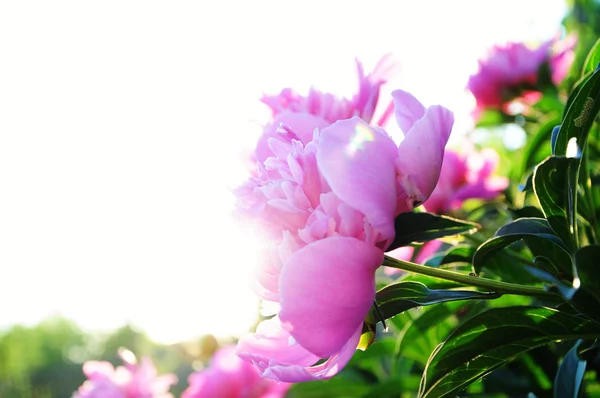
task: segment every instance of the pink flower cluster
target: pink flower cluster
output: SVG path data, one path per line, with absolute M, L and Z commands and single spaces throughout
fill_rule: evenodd
M 479 61 L 479 71 L 470 77 L 467 88 L 473 95 L 476 101 L 476 116 L 487 109 L 495 109 L 507 112 L 508 105 L 517 98 L 522 98 L 528 103 L 540 97 L 539 91 L 544 87 L 539 87 L 538 76 L 540 69 L 545 63 L 550 67 L 552 81 L 556 86 L 564 79 L 574 59 L 575 37 L 570 37 L 562 42 L 553 39 L 545 42 L 536 48 L 531 48 L 522 43 L 509 43 L 504 46 L 496 46 L 492 48 L 487 57 Z
M 268 125 L 257 149 L 257 174 L 236 191 L 239 215 L 259 224 L 272 242 L 270 255 L 257 270 L 257 293 L 265 300 L 279 303 L 280 309 L 277 315 L 261 323 L 254 334 L 243 336 L 236 351 L 240 357 L 254 363 L 262 376 L 288 382 L 295 382 L 332 377 L 344 367 L 353 355 L 361 335 L 363 320 L 372 306 L 375 294 L 374 272 L 382 263 L 384 252 L 395 236 L 394 220 L 397 213 L 409 211 L 426 201 L 438 181 L 445 147 L 453 124 L 453 115 L 448 109 L 437 105 L 426 108 L 409 93 L 399 90 L 392 92 L 396 119 L 405 136 L 399 147 L 382 128 L 353 115 L 371 116 L 379 94 L 379 83 L 362 87 L 352 106 L 343 101 L 340 106 L 330 95 L 312 93 L 306 98 L 287 99 L 286 92 L 279 99 L 270 101 L 293 111 L 273 110 L 278 124 L 274 133 Z M 334 121 L 324 119 L 328 115 L 345 118 Z M 291 117 L 285 120 L 276 118 L 284 113 Z M 348 109 L 340 113 L 325 110 Z M 315 108 L 306 104 L 321 104 Z
M 239 358 L 235 353 L 235 346 L 227 346 L 218 350 L 211 359 L 210 368 L 190 374 L 188 389 L 183 393 L 182 398 L 206 398 L 210 397 L 229 398 L 279 398 L 284 397 L 291 384 L 282 383 L 261 377 L 254 366 L 250 363 Z
M 83 366 L 83 371 L 88 379 L 84 383 L 73 396 L 73 398 L 174 398 L 169 392 L 170 386 L 177 383 L 176 375 L 168 374 L 157 377 L 157 372 L 150 358 L 143 358 L 139 365 L 136 360 L 134 354 L 127 350 L 121 349 L 119 354 L 125 365 L 114 368 L 108 361 L 88 361 Z

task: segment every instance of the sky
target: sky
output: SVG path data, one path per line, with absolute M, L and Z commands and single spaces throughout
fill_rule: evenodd
M 231 190 L 247 176 L 243 156 L 253 146 L 267 113 L 258 101 L 263 92 L 273 94 L 288 86 L 302 93 L 312 86 L 341 95 L 351 95 L 355 88 L 355 56 L 370 70 L 382 55 L 393 52 L 402 70 L 389 86 L 410 91 L 427 104 L 441 103 L 454 111 L 457 120 L 453 135 L 459 136 L 472 126 L 468 114 L 474 101 L 463 90 L 469 75 L 477 69 L 477 60 L 492 44 L 515 40 L 534 42 L 554 37 L 566 8 L 562 0 L 452 1 L 207 1 L 106 0 L 101 2 L 56 0 L 52 1 L 0 1 L 0 281 L 0 329 L 18 323 L 32 325 L 53 314 L 69 317 L 86 330 L 109 331 L 130 321 L 158 341 L 173 342 L 209 333 L 219 336 L 240 336 L 255 321 L 259 302 L 249 289 L 251 271 L 256 261 L 255 240 L 230 217 L 235 202 Z

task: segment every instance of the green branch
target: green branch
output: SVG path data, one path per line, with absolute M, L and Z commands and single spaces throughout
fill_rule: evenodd
M 383 264 L 385 266 L 429 276 L 470 286 L 482 288 L 492 292 L 497 292 L 505 294 L 512 294 L 545 298 L 561 298 L 556 294 L 548 291 L 543 288 L 522 285 L 487 279 L 472 275 L 467 275 L 456 272 L 422 265 L 385 256 Z

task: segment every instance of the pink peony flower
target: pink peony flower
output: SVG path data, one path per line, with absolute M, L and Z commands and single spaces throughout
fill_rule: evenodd
M 479 153 L 471 146 L 466 145 L 462 153 L 450 149 L 446 150 L 438 183 L 429 198 L 424 204 L 424 208 L 429 212 L 440 214 L 446 214 L 461 207 L 464 201 L 468 199 L 479 199 L 490 200 L 496 198 L 501 192 L 507 188 L 509 182 L 507 178 L 494 175 L 499 163 L 499 155 L 493 148 L 485 148 Z
M 311 87 L 307 96 L 302 96 L 290 88 L 283 89 L 278 95 L 264 95 L 262 101 L 271 109 L 273 118 L 272 122 L 265 126 L 263 134 L 259 140 L 255 152 L 255 160 L 262 162 L 272 155 L 267 140 L 278 135 L 277 131 L 280 125 L 285 125 L 295 133 L 300 142 L 306 145 L 312 140 L 314 130 L 324 128 L 338 120 L 346 119 L 357 116 L 370 124 L 377 110 L 381 87 L 398 69 L 398 65 L 393 62 L 391 55 L 382 57 L 371 74 L 365 75 L 363 65 L 357 60 L 358 84 L 358 92 L 351 98 L 341 98 L 329 93 L 323 93 Z M 376 123 L 382 127 L 389 118 L 393 110 L 392 104 L 390 102 L 386 107 L 379 111 L 380 115 Z
M 479 60 L 479 71 L 468 80 L 467 89 L 474 95 L 476 102 L 475 117 L 487 109 L 496 109 L 508 112 L 507 106 L 515 99 L 522 98 L 527 102 L 532 102 L 539 98 L 542 87 L 539 87 L 538 74 L 541 66 L 545 63 L 549 64 L 552 76 L 552 81 L 556 86 L 564 79 L 574 59 L 574 50 L 575 41 L 574 37 L 570 37 L 560 43 L 556 38 L 543 43 L 538 48 L 530 48 L 523 43 L 509 43 L 504 46 L 494 46 L 485 59 Z
M 229 398 L 277 398 L 284 397 L 291 384 L 278 382 L 261 377 L 254 366 L 250 363 L 239 358 L 235 353 L 235 346 L 229 346 L 219 349 L 212 357 L 210 368 L 192 373 L 189 378 L 189 386 L 183 394 L 181 398 L 206 398 L 210 397 Z
M 125 365 L 115 368 L 107 361 L 88 361 L 83 366 L 84 375 L 88 378 L 74 395 L 74 398 L 174 398 L 168 391 L 171 385 L 177 382 L 176 375 L 168 374 L 157 377 L 156 369 L 149 358 L 143 358 L 140 364 L 137 364 L 136 358 L 130 351 L 122 349 L 118 352 Z
M 256 364 L 262 376 L 288 382 L 330 378 L 339 372 L 352 357 L 360 338 L 364 318 L 372 306 L 375 294 L 374 272 L 383 262 L 383 252 L 395 236 L 394 219 L 399 212 L 410 211 L 428 198 L 438 181 L 445 146 L 453 123 L 452 113 L 444 107 L 434 106 L 427 109 L 409 93 L 398 90 L 393 92 L 396 119 L 406 136 L 398 147 L 382 128 L 373 126 L 356 116 L 335 122 L 329 126 L 315 131 L 310 141 L 300 138 L 290 126 L 282 126 L 276 135 L 267 140 L 271 155 L 259 164 L 258 174 L 237 191 L 239 215 L 257 222 L 264 228 L 273 244 L 269 259 L 259 266 L 256 291 L 262 298 L 280 303 L 280 310 L 277 316 L 260 324 L 255 334 L 243 336 L 236 348 L 239 356 Z

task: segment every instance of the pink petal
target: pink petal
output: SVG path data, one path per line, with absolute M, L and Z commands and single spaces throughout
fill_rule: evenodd
M 438 181 L 442 164 L 445 146 L 448 140 L 454 120 L 452 112 L 442 106 L 436 105 L 427 109 L 423 117 L 416 122 L 400 144 L 396 163 L 400 186 L 404 192 L 399 193 L 399 197 L 406 196 L 406 202 L 409 208 L 424 202 L 430 196 Z
M 222 372 L 217 369 L 208 369 L 204 371 L 192 373 L 189 377 L 189 387 L 182 393 L 182 398 L 222 397 L 239 397 L 243 387 L 239 384 L 238 380 L 232 379 L 232 375 Z
M 336 236 L 314 242 L 300 249 L 292 255 L 282 269 L 280 279 L 280 296 L 281 310 L 279 315 L 283 326 L 296 340 L 302 346 L 319 357 L 327 357 L 339 351 L 352 336 L 372 306 L 375 294 L 374 272 L 383 262 L 383 251 L 356 238 Z
M 321 129 L 326 127 L 330 124 L 321 117 L 305 113 L 296 113 L 288 111 L 283 111 L 275 117 L 271 124 L 266 127 L 263 134 L 259 139 L 255 151 L 255 159 L 260 162 L 264 162 L 269 157 L 274 155 L 269 145 L 270 138 L 281 139 L 280 134 L 277 130 L 280 125 L 288 127 L 300 140 L 305 145 L 312 141 L 313 135 L 315 129 Z
M 354 332 L 351 337 L 344 345 L 340 351 L 333 354 L 324 363 L 314 366 L 310 366 L 320 359 L 301 347 L 283 328 L 276 317 L 260 324 L 256 334 L 244 336 L 239 341 L 237 351 L 238 355 L 245 360 L 252 361 L 257 367 L 261 376 L 284 382 L 299 382 L 329 378 L 335 375 L 348 363 L 355 351 L 362 331 L 362 324 Z M 261 329 L 269 334 L 260 334 Z
M 429 241 L 424 243 L 420 249 L 415 260 L 416 263 L 423 264 L 430 258 L 435 254 L 436 254 L 443 244 L 443 241 L 439 240 Z
M 394 161 L 397 155 L 397 148 L 392 139 L 381 130 L 370 126 L 356 116 L 350 119 L 338 121 L 329 127 L 322 130 L 318 144 L 317 163 L 322 174 L 334 193 L 344 202 L 364 214 L 366 218 L 376 230 L 380 232 L 385 239 L 391 238 L 395 235 L 394 222 L 396 198 Z
M 402 90 L 396 90 L 391 93 L 394 100 L 396 121 L 404 134 L 408 134 L 415 122 L 423 117 L 425 113 L 425 107 L 411 94 Z
M 334 376 L 342 370 L 350 360 L 356 350 L 361 335 L 362 327 L 362 323 L 359 328 L 355 330 L 351 337 L 343 346 L 340 351 L 332 355 L 322 364 L 310 367 L 290 366 L 274 363 L 264 371 L 263 376 L 286 382 L 300 382 L 314 380 L 321 380 L 330 378 Z
M 114 368 L 112 364 L 106 361 L 88 361 L 83 364 L 83 372 L 87 378 L 91 380 L 106 379 L 113 378 L 114 374 Z
M 238 343 L 236 351 L 237 355 L 243 359 L 258 362 L 263 361 L 297 365 L 302 367 L 309 366 L 317 362 L 320 358 L 296 343 L 289 333 L 282 328 L 281 323 L 277 316 L 268 320 L 263 321 L 259 324 L 255 333 L 242 336 Z

